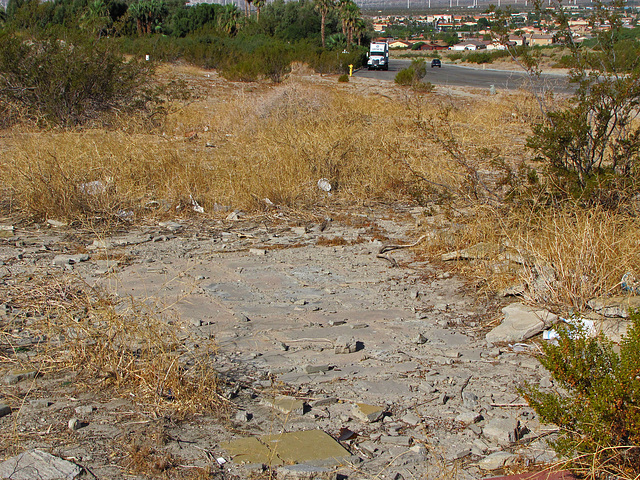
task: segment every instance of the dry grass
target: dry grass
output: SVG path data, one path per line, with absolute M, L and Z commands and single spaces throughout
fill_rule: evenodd
M 456 191 L 464 188 L 467 172 L 427 138 L 416 122 L 439 113 L 442 105 L 454 105 L 450 122 L 465 151 L 482 151 L 502 146 L 507 157 L 521 145 L 525 129 L 521 112 L 532 110 L 522 94 L 499 100 L 458 100 L 436 96 L 395 98 L 358 93 L 362 88 L 344 89 L 294 78 L 278 87 L 257 86 L 232 88 L 228 84 L 214 83 L 205 97 L 206 84 L 197 86 L 201 98 L 175 109 L 158 132 L 140 133 L 139 126 L 123 124 L 121 130 L 107 131 L 7 133 L 7 147 L 0 151 L 0 187 L 5 211 L 32 219 L 59 218 L 88 222 L 118 220 L 133 212 L 137 217 L 162 212 L 190 211 L 192 197 L 210 214 L 216 204 L 249 210 L 264 209 L 264 197 L 277 205 L 306 208 L 328 200 L 316 185 L 319 178 L 328 178 L 334 189 L 332 201 L 360 203 L 365 199 L 388 201 L 434 193 L 421 183 L 407 166 L 431 178 L 433 182 Z M 180 71 L 181 76 L 196 74 L 189 71 Z M 504 133 L 508 132 L 512 139 L 505 142 Z M 488 160 L 481 167 L 490 168 Z
M 13 313 L 11 319 L 0 324 L 1 345 L 0 368 L 5 371 L 35 371 L 48 377 L 70 372 L 76 373 L 76 384 L 90 390 L 107 392 L 132 399 L 146 411 L 161 415 L 168 414 L 177 418 L 194 413 L 223 413 L 227 405 L 219 394 L 217 377 L 211 365 L 211 359 L 216 350 L 213 343 L 188 349 L 176 334 L 177 328 L 158 316 L 146 305 L 110 297 L 95 289 L 90 288 L 75 277 L 52 277 L 43 272 L 38 276 L 3 278 L 0 284 L 0 296 Z

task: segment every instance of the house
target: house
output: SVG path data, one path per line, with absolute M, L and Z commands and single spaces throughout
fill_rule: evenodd
M 396 40 L 389 42 L 389 48 L 404 49 L 408 48 L 412 45 L 409 42 L 400 40 Z
M 478 40 L 465 40 L 465 41 L 452 46 L 450 49 L 456 51 L 469 51 L 482 50 L 487 48 L 487 44 L 485 42 Z
M 545 46 L 554 44 L 554 36 L 546 34 L 531 34 L 528 39 L 529 46 Z
M 445 41 L 441 40 L 436 40 L 434 41 L 430 41 L 420 46 L 419 50 L 433 51 L 436 50 L 446 50 L 450 47 L 448 45 Z

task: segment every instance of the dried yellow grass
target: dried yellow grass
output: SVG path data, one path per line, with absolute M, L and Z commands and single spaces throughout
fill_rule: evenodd
M 38 275 L 15 277 L 0 283 L 0 295 L 16 314 L 11 321 L 3 323 L 0 332 L 3 353 L 0 357 L 0 369 L 7 371 L 33 371 L 50 376 L 71 372 L 76 374 L 76 384 L 95 391 L 105 391 L 131 398 L 145 410 L 159 415 L 168 414 L 177 417 L 197 413 L 223 413 L 227 407 L 226 402 L 219 394 L 217 376 L 210 362 L 216 351 L 214 342 L 202 342 L 191 350 L 177 336 L 178 328 L 156 313 L 146 304 L 109 297 L 97 289 L 90 288 L 75 276 L 54 276 L 41 271 Z M 19 339 L 33 340 L 25 343 Z
M 520 143 L 506 140 L 503 134 L 521 136 L 526 126 L 499 101 L 460 100 L 435 96 L 399 98 L 371 96 L 357 89 L 351 90 L 293 79 L 282 86 L 268 87 L 263 85 L 234 87 L 218 81 L 213 87 L 197 86 L 202 95 L 193 102 L 174 108 L 159 131 L 143 134 L 136 125 L 113 131 L 96 130 L 51 133 L 39 132 L 7 136 L 9 146 L 0 152 L 0 171 L 5 210 L 35 219 L 60 217 L 72 220 L 117 219 L 120 212 L 132 211 L 137 215 L 151 214 L 159 203 L 172 213 L 190 204 L 192 197 L 210 213 L 215 204 L 250 210 L 264 207 L 264 197 L 279 205 L 307 208 L 327 199 L 315 186 L 319 178 L 327 178 L 334 186 L 333 199 L 354 204 L 367 200 L 391 201 L 416 195 L 416 189 L 425 189 L 411 169 L 454 191 L 464 188 L 465 172 L 415 126 L 420 119 L 437 114 L 443 104 L 456 103 L 450 126 L 467 151 L 499 147 L 514 150 Z M 91 191 L 92 182 L 99 182 L 99 191 Z M 525 102 L 512 98 L 509 105 Z

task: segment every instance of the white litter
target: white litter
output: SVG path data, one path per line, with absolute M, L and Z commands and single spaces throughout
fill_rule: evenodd
M 325 192 L 329 192 L 333 189 L 329 181 L 325 178 L 322 178 L 318 180 L 317 185 L 319 189 L 325 191 Z

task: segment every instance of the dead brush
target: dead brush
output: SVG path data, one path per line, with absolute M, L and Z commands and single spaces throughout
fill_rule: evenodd
M 327 202 L 327 196 L 318 191 L 317 180 L 326 177 L 333 187 L 331 200 L 355 204 L 365 200 L 392 201 L 421 195 L 415 172 L 432 182 L 450 185 L 456 190 L 465 179 L 459 165 L 444 156 L 441 149 L 425 139 L 424 130 L 416 129 L 414 115 L 407 115 L 407 102 L 341 91 L 333 86 L 312 85 L 294 79 L 271 89 L 255 88 L 251 91 L 225 84 L 221 94 L 214 90 L 169 115 L 162 128 L 162 134 L 142 134 L 137 126 L 124 123 L 119 130 L 86 129 L 80 132 L 38 132 L 8 135 L 5 149 L 0 151 L 0 188 L 5 195 L 4 208 L 9 213 L 37 220 L 48 218 L 78 220 L 84 223 L 119 223 L 132 212 L 137 217 L 189 211 L 191 197 L 211 215 L 216 204 L 249 210 L 263 209 L 265 197 L 278 206 L 306 209 Z M 506 153 L 515 144 L 504 138 L 506 130 L 520 136 L 524 127 L 519 121 L 505 123 L 501 107 L 474 100 L 455 111 L 452 126 L 461 138 L 461 148 L 492 148 L 501 145 Z M 423 116 L 433 113 L 438 106 L 424 101 L 419 107 Z M 487 125 L 487 120 L 503 126 L 499 132 Z
M 522 280 L 529 285 L 533 284 L 540 275 L 539 269 L 544 266 L 551 267 L 555 275 L 542 277 L 543 287 L 539 292 L 531 291 L 531 300 L 548 302 L 558 305 L 567 305 L 579 312 L 585 310 L 588 301 L 594 297 L 610 295 L 618 292 L 622 276 L 627 272 L 640 272 L 640 245 L 637 240 L 640 233 L 640 223 L 637 218 L 621 212 L 608 211 L 598 207 L 587 209 L 569 206 L 561 210 L 530 212 L 519 222 L 512 224 L 510 230 L 505 232 L 515 247 L 532 260 L 522 271 Z
M 155 314 L 147 305 L 110 297 L 98 290 L 89 287 L 76 277 L 71 276 L 57 277 L 44 273 L 29 277 L 6 279 L 0 284 L 0 295 L 13 312 L 13 323 L 2 325 L 3 344 L 0 365 L 5 369 L 35 369 L 42 374 L 53 375 L 65 372 L 75 372 L 77 384 L 92 390 L 113 392 L 118 395 L 130 397 L 147 411 L 179 417 L 195 413 L 223 413 L 228 404 L 219 393 L 217 376 L 210 363 L 216 351 L 213 342 L 206 342 L 190 350 L 177 338 L 177 328 Z M 26 349 L 29 355 L 18 355 Z

